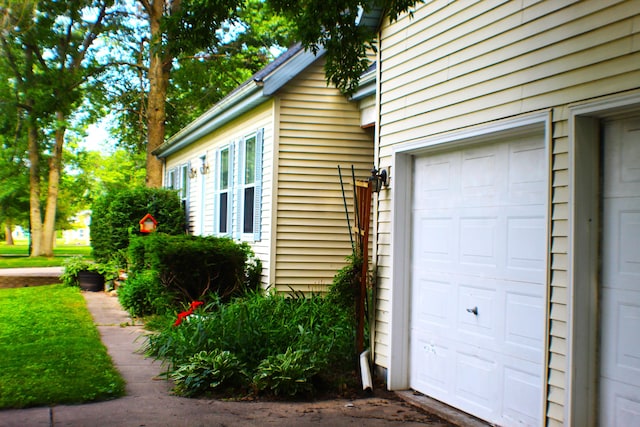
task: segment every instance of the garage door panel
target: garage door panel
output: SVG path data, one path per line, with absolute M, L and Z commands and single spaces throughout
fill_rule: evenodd
M 508 195 L 507 204 L 511 205 L 516 204 L 525 204 L 538 203 L 545 198 L 546 166 L 546 151 L 543 142 L 538 138 L 528 138 L 518 143 L 509 144 L 508 148 L 509 152 L 508 167 Z
M 454 156 L 446 155 L 436 155 L 436 156 L 417 159 L 414 165 L 415 177 L 414 185 L 415 191 L 413 202 L 413 209 L 433 209 L 450 207 L 451 203 L 445 196 L 453 191 L 458 187 L 459 177 L 453 172 L 457 170 L 459 163 L 459 158 Z
M 500 393 L 497 386 L 500 382 L 498 378 L 500 374 L 500 365 L 496 359 L 495 354 L 477 349 L 472 349 L 476 352 L 466 351 L 464 348 L 458 351 L 455 360 L 457 365 L 455 370 L 457 373 L 455 394 L 465 405 L 467 409 L 474 413 L 486 416 L 496 412 L 496 402 L 500 400 Z
M 608 123 L 605 129 L 605 141 L 616 141 L 606 146 L 605 164 L 606 176 L 604 187 L 604 197 L 640 197 L 640 157 L 640 118 L 631 118 Z
M 506 253 L 505 280 L 519 280 L 540 283 L 546 279 L 546 262 L 545 253 L 546 239 L 545 235 L 546 223 L 544 214 L 534 215 L 517 212 L 511 212 L 506 219 Z
M 544 294 L 542 288 L 539 295 L 523 294 L 513 290 L 507 290 L 505 300 L 506 314 L 505 331 L 504 335 L 505 345 L 505 353 L 514 356 L 534 362 L 539 361 L 542 356 L 544 345 L 544 332 L 545 322 L 543 321 L 545 313 Z
M 623 427 L 640 425 L 640 394 L 637 387 L 627 385 L 611 381 L 605 378 L 601 380 L 601 404 L 600 425 L 605 426 L 619 426 Z
M 604 214 L 607 219 L 605 226 L 603 248 L 604 248 L 603 281 L 603 287 L 614 287 L 622 289 L 639 289 L 640 277 L 640 209 L 636 208 L 640 205 L 640 198 L 628 198 L 620 199 L 616 198 L 607 200 Z
M 495 216 L 479 216 L 463 217 L 459 219 L 459 239 L 460 263 L 465 264 L 469 264 L 479 267 L 481 266 L 495 270 L 498 264 L 498 255 L 497 248 L 499 236 L 498 233 L 498 218 Z
M 448 334 L 451 327 L 454 310 L 456 303 L 455 299 L 456 295 L 455 290 L 455 286 L 450 282 L 451 278 L 441 274 L 440 278 L 418 279 L 419 288 L 418 292 L 414 293 L 414 300 L 415 304 L 412 305 L 412 323 L 415 328 L 424 328 L 426 327 L 440 330 L 445 329 L 439 333 Z
M 603 293 L 602 307 L 603 311 L 607 316 L 603 318 L 603 331 L 602 344 L 607 351 L 602 351 L 601 372 L 604 377 L 618 381 L 631 384 L 640 384 L 640 340 L 638 336 L 640 329 L 640 300 L 636 292 L 611 289 Z
M 533 363 L 525 363 L 519 360 L 512 361 L 507 359 L 504 364 L 505 365 L 503 377 L 504 381 L 503 387 L 504 391 L 503 415 L 506 425 L 537 425 L 540 413 L 542 412 L 543 397 L 537 366 Z
M 449 380 L 454 373 L 454 362 L 455 354 L 450 344 L 444 338 L 440 339 L 426 336 L 419 331 L 415 331 L 412 335 L 411 356 L 412 361 L 421 361 L 421 363 L 411 366 L 411 382 L 417 385 L 416 389 L 428 391 L 432 397 L 442 400 L 446 400 L 452 396 L 452 385 Z
M 454 256 L 453 247 L 455 243 L 457 232 L 457 228 L 455 225 L 455 219 L 448 216 L 446 212 L 438 212 L 436 217 L 430 217 L 422 214 L 418 214 L 416 219 L 417 225 L 415 228 L 416 232 L 416 237 L 413 241 L 414 251 L 421 263 L 453 265 L 454 261 Z M 439 268 L 448 270 L 452 267 L 443 266 Z
M 458 316 L 458 332 L 468 339 L 470 344 L 481 345 L 491 345 L 485 340 L 496 341 L 498 334 L 496 327 L 496 310 L 499 306 L 499 295 L 495 288 L 481 287 L 463 283 L 458 286 L 459 292 L 459 302 L 457 310 Z
M 467 206 L 494 206 L 500 204 L 501 187 L 503 184 L 502 176 L 503 172 L 499 169 L 498 164 L 504 163 L 498 158 L 503 154 L 494 146 L 464 150 L 461 161 L 460 174 L 462 205 Z

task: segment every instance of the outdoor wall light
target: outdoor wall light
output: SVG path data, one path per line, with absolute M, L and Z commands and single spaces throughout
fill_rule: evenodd
M 194 179 L 197 175 L 197 169 L 192 167 L 189 171 L 189 177 L 190 179 Z
M 203 156 L 201 158 L 202 163 L 200 167 L 200 173 L 203 175 L 207 174 L 209 171 L 209 166 L 207 162 L 206 163 L 206 158 L 207 157 Z
M 386 187 L 389 185 L 387 170 L 385 169 L 378 170 L 374 167 L 371 171 L 371 175 L 368 179 L 372 184 L 372 191 L 374 192 L 379 193 L 383 186 Z

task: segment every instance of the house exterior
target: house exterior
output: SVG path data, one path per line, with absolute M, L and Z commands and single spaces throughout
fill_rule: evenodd
M 375 215 L 375 255 L 378 268 L 378 294 L 374 348 L 376 368 L 385 373 L 389 389 L 412 389 L 497 425 L 640 426 L 640 132 L 640 2 L 603 0 L 505 1 L 432 1 L 416 4 L 412 14 L 381 24 L 378 62 L 379 122 L 375 164 L 390 169 L 390 186 L 379 194 Z
M 323 71 L 324 59 L 321 51 L 317 56 L 296 46 L 286 52 L 170 139 L 154 153 L 164 161 L 165 186 L 178 190 L 187 211 L 189 232 L 198 235 L 227 236 L 250 244 L 263 266 L 263 285 L 285 292 L 297 291 L 305 293 L 325 291 L 351 251 L 351 247 L 338 168 L 342 167 L 348 204 L 352 206 L 351 171 L 352 164 L 357 178 L 367 178 L 373 165 L 373 123 L 366 121 L 375 118 L 375 71 L 371 72 L 355 99 L 348 99 L 333 87 L 327 85 Z
M 65 244 L 72 244 L 88 246 L 90 245 L 90 234 L 91 210 L 84 210 L 75 215 L 70 221 L 72 228 L 68 230 L 63 230 L 62 234 L 63 240 Z

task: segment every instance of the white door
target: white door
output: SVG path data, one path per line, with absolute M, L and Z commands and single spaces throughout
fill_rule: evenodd
M 410 387 L 485 420 L 501 425 L 540 425 L 543 412 L 543 400 L 546 299 L 546 253 L 547 179 L 548 169 L 543 134 L 513 139 L 421 156 L 414 159 L 413 179 L 410 341 Z
M 601 315 L 600 422 L 600 426 L 640 426 L 640 117 L 605 123 L 603 210 Z

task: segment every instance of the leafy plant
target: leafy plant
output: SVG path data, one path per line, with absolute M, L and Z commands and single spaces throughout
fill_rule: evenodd
M 225 387 L 234 387 L 240 385 L 245 375 L 244 370 L 244 366 L 235 355 L 228 351 L 216 349 L 208 352 L 204 351 L 199 352 L 190 357 L 186 363 L 182 364 L 174 371 L 170 375 L 176 386 L 174 391 L 178 394 L 188 397 L 205 393 L 212 390 Z
M 96 263 L 81 256 L 75 256 L 66 259 L 63 264 L 64 268 L 63 272 L 60 277 L 61 282 L 65 285 L 70 286 L 78 286 L 78 272 L 87 271 L 96 272 L 104 276 L 106 280 L 112 280 L 117 278 L 118 272 L 117 266 L 112 263 Z
M 123 308 L 133 317 L 140 317 L 153 314 L 164 313 L 170 310 L 175 297 L 172 293 L 161 285 L 157 277 L 157 273 L 152 270 L 147 270 L 134 275 L 130 275 L 127 279 L 118 289 L 118 298 Z
M 255 385 L 258 391 L 266 390 L 270 391 L 277 395 L 295 396 L 301 393 L 307 393 L 313 390 L 312 378 L 319 373 L 319 368 L 314 362 L 310 356 L 310 351 L 300 349 L 294 350 L 290 347 L 283 353 L 269 356 L 260 363 L 253 378 Z
M 246 368 L 249 378 L 255 379 L 254 390 L 289 396 L 291 392 L 310 392 L 318 385 L 333 387 L 335 379 L 347 377 L 353 368 L 354 340 L 355 336 L 352 318 L 346 311 L 320 296 L 294 298 L 283 295 L 266 295 L 254 292 L 225 304 L 217 299 L 200 309 L 200 316 L 193 316 L 178 326 L 167 326 L 158 333 L 149 335 L 146 347 L 146 354 L 168 362 L 170 366 L 178 367 L 188 362 L 189 358 L 202 351 L 224 350 L 233 353 Z M 285 378 L 291 378 L 292 384 Z

